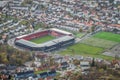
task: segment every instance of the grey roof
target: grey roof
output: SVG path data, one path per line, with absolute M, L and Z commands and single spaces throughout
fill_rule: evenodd
M 12 9 L 23 10 L 28 10 L 30 8 L 26 7 L 18 6 L 20 7 L 11 7 Z
M 51 30 L 55 31 L 66 34 L 69 35 L 67 34 L 72 34 L 72 33 L 62 30 L 55 28 L 51 28 Z
M 18 40 L 15 42 L 19 43 L 29 46 L 35 47 L 36 45 L 36 43 L 33 43 L 33 42 L 22 39 Z
M 89 65 L 89 62 L 85 61 L 81 62 L 80 61 L 80 65 Z
M 60 42 L 69 40 L 75 38 L 71 36 L 62 36 L 64 37 L 60 37 L 58 38 L 53 40 L 53 42 L 58 43 Z
M 0 7 L 4 7 L 7 3 L 7 1 L 0 1 Z

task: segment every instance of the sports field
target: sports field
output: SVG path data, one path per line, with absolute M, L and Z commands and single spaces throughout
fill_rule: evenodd
M 65 51 L 61 52 L 64 54 L 65 53 L 66 55 L 66 52 L 70 52 L 68 53 L 75 52 L 77 54 L 81 53 L 88 54 L 95 54 L 99 53 L 103 51 L 103 49 L 101 48 L 96 47 L 87 45 L 85 44 L 80 43 L 76 44 L 73 44 L 75 45 L 68 47 Z
M 30 41 L 38 44 L 43 43 L 54 39 L 56 38 L 50 35 L 48 35 L 43 37 L 42 37 L 31 40 Z
M 102 48 L 91 46 L 86 44 L 78 43 L 79 44 L 74 44 L 74 45 L 67 48 L 66 50 L 59 52 L 59 54 L 66 55 L 76 55 L 89 56 L 97 58 L 102 58 L 108 60 L 112 60 L 113 58 L 113 57 L 102 55 L 102 52 L 105 50 Z
M 93 46 L 98 47 L 99 47 L 103 48 L 108 49 L 117 44 L 118 44 L 118 42 L 107 40 L 93 37 L 86 39 L 80 42 L 82 43 Z
M 116 45 L 120 43 L 120 36 L 119 34 L 115 34 L 110 32 L 101 32 L 97 33 L 93 36 L 82 41 L 79 42 L 81 43 L 73 44 L 75 45 L 69 47 L 65 50 L 60 52 L 60 54 L 65 55 L 76 55 L 89 56 L 94 57 L 101 58 L 109 60 L 111 60 L 115 57 L 106 56 L 102 54 L 104 51 L 108 50 Z
M 108 40 L 118 42 L 120 42 L 120 35 L 119 34 L 115 34 L 110 32 L 100 32 L 96 34 L 95 33 L 94 37 L 97 38 Z

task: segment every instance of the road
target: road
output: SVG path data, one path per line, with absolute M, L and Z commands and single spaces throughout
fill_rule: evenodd
M 75 44 L 76 43 L 77 43 L 81 41 L 82 40 L 84 40 L 90 37 L 91 36 L 93 35 L 90 33 L 81 38 L 76 38 Z

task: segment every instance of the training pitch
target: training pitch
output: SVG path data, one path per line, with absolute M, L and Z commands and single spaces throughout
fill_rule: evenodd
M 110 32 L 100 32 L 96 34 L 95 33 L 94 37 L 107 40 L 118 42 L 120 42 L 120 35 L 119 34 L 115 34 Z

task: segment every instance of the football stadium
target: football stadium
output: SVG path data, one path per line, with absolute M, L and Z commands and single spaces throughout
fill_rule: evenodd
M 15 45 L 26 50 L 35 51 L 52 52 L 50 51 L 58 50 L 62 48 L 64 48 L 71 45 L 75 43 L 75 37 L 74 39 L 73 34 L 65 31 L 54 28 L 50 29 L 49 29 L 35 32 L 30 34 L 24 35 L 17 37 L 16 38 L 14 44 L 15 42 Z

